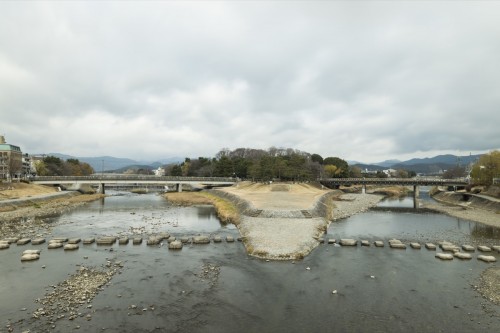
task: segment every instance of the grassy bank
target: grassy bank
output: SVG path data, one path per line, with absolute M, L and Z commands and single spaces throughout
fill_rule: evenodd
M 221 198 L 211 193 L 205 192 L 171 192 L 165 194 L 166 199 L 171 202 L 178 205 L 186 205 L 184 206 L 194 205 L 209 204 L 215 206 L 216 213 L 221 222 L 225 224 L 230 223 L 237 225 L 240 220 L 238 211 L 234 204 L 233 204 L 228 200 Z

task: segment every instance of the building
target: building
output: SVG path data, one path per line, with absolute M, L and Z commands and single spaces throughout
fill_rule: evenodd
M 6 143 L 4 136 L 0 136 L 0 179 L 5 179 L 20 178 L 23 172 L 23 156 L 20 147 Z

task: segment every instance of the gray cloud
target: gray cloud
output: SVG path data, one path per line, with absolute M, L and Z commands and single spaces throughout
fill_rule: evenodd
M 425 156 L 443 152 L 473 152 L 499 148 L 500 96 L 497 92 L 500 81 L 500 25 L 496 16 L 500 8 L 497 2 L 439 2 L 143 2 L 0 2 L 0 133 L 32 154 L 54 151 L 80 156 L 112 155 L 144 159 L 154 159 L 171 156 L 212 156 L 222 147 L 290 147 L 324 155 L 367 161 L 398 157 Z

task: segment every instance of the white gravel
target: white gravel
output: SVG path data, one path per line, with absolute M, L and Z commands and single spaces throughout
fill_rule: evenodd
M 333 211 L 333 221 L 351 216 L 360 212 L 363 212 L 376 205 L 379 201 L 383 199 L 383 196 L 379 195 L 371 194 L 357 194 L 351 193 L 342 195 L 339 199 L 334 201 L 335 207 Z

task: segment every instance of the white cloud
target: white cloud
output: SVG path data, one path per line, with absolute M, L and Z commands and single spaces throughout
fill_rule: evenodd
M 330 156 L 366 161 L 448 151 L 482 151 L 500 147 L 498 132 L 500 98 L 497 92 L 499 84 L 500 25 L 497 18 L 500 3 L 494 2 L 235 2 L 20 2 L 1 2 L 0 10 L 0 133 L 30 153 L 56 151 L 79 156 L 113 155 L 142 159 L 156 159 L 171 156 L 212 156 L 221 148 L 285 146 Z

